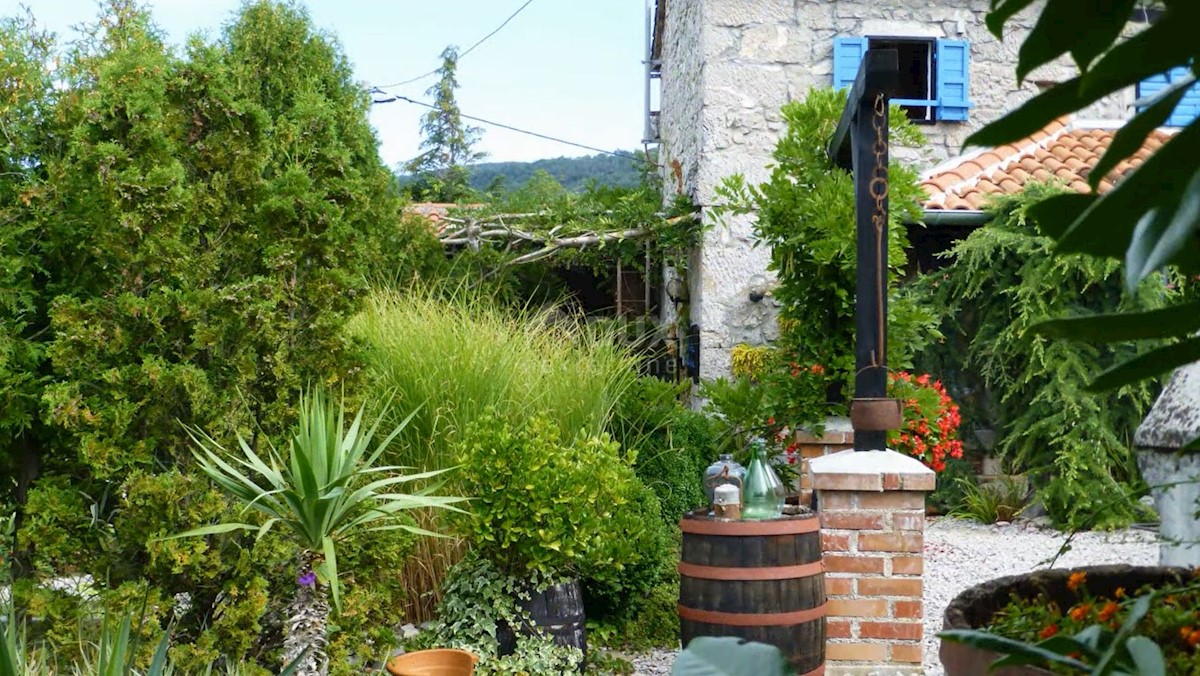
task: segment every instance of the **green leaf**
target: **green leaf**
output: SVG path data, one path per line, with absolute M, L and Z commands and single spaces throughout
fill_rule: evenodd
M 1138 635 L 1130 637 L 1126 643 L 1125 647 L 1137 671 L 1138 676 L 1166 676 L 1166 665 L 1162 651 L 1156 643 L 1147 637 Z
M 1200 300 L 1143 312 L 1130 312 L 1055 319 L 1034 325 L 1033 330 L 1039 334 L 1052 337 L 1099 342 L 1103 343 L 1134 340 L 1151 339 L 1187 334 L 1200 329 Z
M 1059 84 L 1033 97 L 1015 110 L 992 122 L 970 135 L 963 145 L 988 147 L 997 146 L 1023 139 L 1044 128 L 1052 121 L 1098 100 L 1104 95 L 1083 98 L 1078 91 L 1083 77 L 1077 77 Z
M 1070 51 L 1080 71 L 1086 71 L 1092 60 L 1106 49 L 1119 35 L 1134 7 L 1134 0 L 1053 0 L 1044 4 L 1036 24 L 1023 41 L 1018 55 L 1017 78 L 1022 82 L 1031 71 Z
M 1043 640 L 1037 643 L 1036 647 L 1061 655 L 1069 655 L 1073 653 L 1082 653 L 1094 659 L 1098 654 L 1096 650 L 1072 637 L 1065 636 L 1060 634 Z M 1006 655 L 992 663 L 991 669 L 995 670 L 1003 667 L 1035 664 L 1042 664 L 1046 662 L 1041 656 L 1023 653 L 1015 653 Z
M 1194 3 L 1185 3 L 1170 9 L 1165 17 L 1128 39 L 1119 41 L 1082 77 L 1082 85 L 1079 90 L 1081 97 L 1091 102 L 1116 91 L 1136 84 L 1150 76 L 1160 74 L 1189 61 L 1193 44 L 1191 39 L 1196 19 Z
M 1180 193 L 1164 195 L 1158 206 L 1148 211 L 1137 223 L 1125 257 L 1125 276 L 1126 288 L 1132 292 L 1143 279 L 1169 263 L 1174 262 L 1180 252 L 1191 244 L 1191 253 L 1200 252 L 1196 245 L 1196 233 L 1200 225 L 1200 169 L 1194 174 Z
M 171 540 L 189 537 L 196 537 L 227 533 L 232 531 L 243 530 L 256 531 L 260 528 L 251 524 L 239 523 L 222 523 L 198 528 L 174 535 L 153 539 L 154 542 Z
M 938 634 L 939 638 L 968 645 L 1002 655 L 1018 655 L 1032 659 L 1038 663 L 1047 662 L 1072 667 L 1086 672 L 1089 667 L 1085 663 L 1042 647 L 989 633 L 981 630 L 948 630 Z
M 1121 161 L 1141 148 L 1149 134 L 1166 122 L 1190 86 L 1195 81 L 1194 77 L 1189 77 L 1160 92 L 1146 108 L 1125 124 L 1115 133 L 1112 141 L 1088 176 L 1088 181 L 1094 190 L 1103 178 L 1109 174 Z
M 672 676 L 785 676 L 788 672 L 785 656 L 776 647 L 731 637 L 701 637 L 694 638 L 676 658 L 671 671 Z
M 991 10 L 987 15 L 985 20 L 989 31 L 999 39 L 1003 40 L 1003 26 L 1007 20 L 1035 2 L 1037 0 L 993 0 Z
M 292 662 L 288 664 L 279 672 L 279 676 L 290 676 L 294 675 L 311 649 L 306 647 Z
M 161 639 L 154 654 L 146 676 L 160 676 L 168 672 L 168 668 L 167 658 L 171 640 L 171 631 L 164 631 Z
M 1095 664 L 1093 673 L 1106 674 L 1111 667 L 1116 666 L 1115 662 L 1118 657 L 1117 649 L 1125 645 L 1142 618 L 1148 613 L 1155 594 L 1145 594 L 1137 599 L 1115 636 L 1109 651 L 1105 652 Z
M 325 559 L 324 563 L 330 587 L 331 595 L 334 607 L 339 612 L 341 611 L 340 600 L 340 585 L 338 581 L 338 572 L 335 543 L 331 537 L 326 536 L 322 540 L 322 546 Z
M 22 665 L 23 660 L 21 647 L 17 645 L 17 630 L 14 615 L 10 613 L 7 625 L 0 625 L 0 676 L 24 676 Z
M 1200 338 L 1190 337 L 1180 342 L 1155 349 L 1127 360 L 1105 371 L 1087 386 L 1089 391 L 1102 391 L 1112 389 L 1164 373 L 1172 369 L 1200 360 Z
M 1094 195 L 1071 192 L 1046 198 L 1028 207 L 1028 213 L 1043 234 L 1056 240 L 1062 236 L 1073 222 L 1077 220 L 1098 197 Z
M 1183 130 L 1162 146 L 1111 191 L 1101 197 L 1078 219 L 1073 223 L 1059 240 L 1057 250 L 1068 253 L 1083 253 L 1120 259 L 1124 256 L 1136 226 L 1144 214 L 1160 203 L 1178 201 L 1177 193 L 1188 177 L 1179 175 L 1179 168 L 1194 166 L 1194 157 L 1200 153 L 1200 125 L 1194 124 Z

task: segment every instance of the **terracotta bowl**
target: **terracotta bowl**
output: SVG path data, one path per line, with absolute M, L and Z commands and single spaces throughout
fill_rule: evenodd
M 478 657 L 469 651 L 454 649 L 431 649 L 408 653 L 391 658 L 386 664 L 386 671 L 393 676 L 473 676 Z

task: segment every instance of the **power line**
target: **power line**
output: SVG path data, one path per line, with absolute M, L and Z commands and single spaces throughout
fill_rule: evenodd
M 501 128 L 519 133 L 600 153 L 628 159 L 639 159 L 634 155 L 602 149 L 540 133 L 514 127 L 509 125 L 464 114 L 460 112 L 460 117 L 476 122 Z M 372 87 L 371 92 L 390 96 L 389 98 L 372 100 L 372 104 L 382 104 L 400 101 L 431 109 L 437 109 L 437 106 L 386 91 L 379 87 Z
M 458 55 L 458 59 L 460 60 L 500 31 L 502 29 L 534 1 L 532 0 L 526 0 L 523 4 L 496 28 Z M 380 85 L 380 87 L 398 87 L 412 83 L 433 75 L 437 73 L 440 67 L 416 77 L 400 82 L 390 84 Z

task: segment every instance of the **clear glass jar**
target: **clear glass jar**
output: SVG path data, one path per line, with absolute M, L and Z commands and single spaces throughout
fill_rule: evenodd
M 714 493 L 716 486 L 726 483 L 730 483 L 741 489 L 745 480 L 746 470 L 742 465 L 734 460 L 731 454 L 726 453 L 720 455 L 718 460 L 708 467 L 705 473 L 703 482 L 705 492 L 710 509 L 714 500 Z
M 765 443 L 760 440 L 752 442 L 752 458 L 743 484 L 742 499 L 743 505 L 742 518 L 746 520 L 761 520 L 781 517 L 785 502 L 786 492 L 784 486 L 771 466 L 767 456 Z

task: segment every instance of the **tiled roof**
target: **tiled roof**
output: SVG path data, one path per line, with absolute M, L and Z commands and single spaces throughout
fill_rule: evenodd
M 1116 128 L 1084 123 L 1065 123 L 1059 119 L 1024 140 L 961 157 L 935 168 L 921 183 L 930 197 L 924 205 L 927 210 L 980 210 L 989 194 L 1018 194 L 1028 182 L 1058 181 L 1081 193 L 1090 192 L 1087 176 L 1112 141 Z M 1140 149 L 1130 157 L 1123 160 L 1099 183 L 1098 190 L 1103 193 L 1144 161 L 1155 150 L 1168 140 L 1173 133 L 1159 129 L 1152 132 Z
M 446 220 L 451 209 L 464 210 L 481 208 L 483 204 L 466 204 L 427 202 L 410 203 L 404 207 L 404 212 L 422 216 L 430 221 L 435 232 L 441 233 L 449 225 Z

